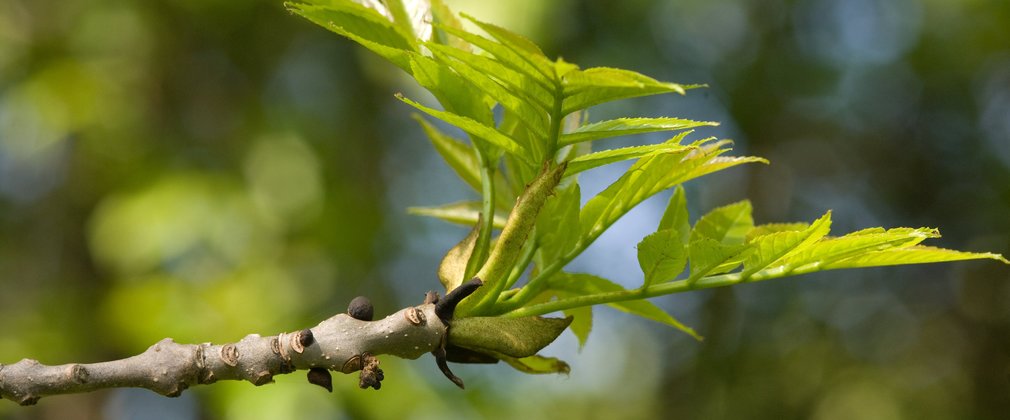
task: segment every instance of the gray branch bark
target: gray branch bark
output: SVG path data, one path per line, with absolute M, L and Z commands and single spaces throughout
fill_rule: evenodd
M 426 303 L 419 306 L 405 308 L 379 321 L 363 321 L 344 314 L 338 314 L 307 330 L 264 337 L 252 334 L 235 343 L 216 345 L 210 343 L 198 344 L 180 344 L 167 337 L 138 355 L 115 361 L 85 364 L 77 363 L 47 366 L 29 358 L 10 365 L 0 364 L 0 398 L 12 400 L 22 405 L 32 405 L 44 396 L 87 392 L 105 388 L 126 387 L 142 387 L 169 397 L 180 395 L 185 389 L 198 384 L 210 384 L 220 380 L 246 380 L 257 386 L 272 382 L 273 376 L 311 368 L 317 375 L 319 369 L 350 373 L 363 369 L 361 386 L 377 386 L 377 382 L 366 384 L 366 373 L 370 381 L 382 376 L 374 356 L 386 354 L 408 359 L 415 359 L 426 353 L 444 349 L 448 327 L 437 314 L 435 303 Z

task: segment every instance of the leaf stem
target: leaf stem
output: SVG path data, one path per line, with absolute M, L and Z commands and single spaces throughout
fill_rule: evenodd
M 766 280 L 785 276 L 803 274 L 820 271 L 819 267 L 805 267 L 799 270 L 778 267 L 774 269 L 765 270 L 746 276 L 741 273 L 730 273 L 700 278 L 693 282 L 689 279 L 685 279 L 652 285 L 642 288 L 580 296 L 547 302 L 523 307 L 506 312 L 502 316 L 511 317 L 518 317 L 542 315 L 568 309 L 632 300 L 649 298 L 695 290 L 729 286 L 745 282 Z
M 479 230 L 477 242 L 473 253 L 467 263 L 464 279 L 471 279 L 488 258 L 490 251 L 490 246 L 493 233 L 495 209 L 495 200 L 494 169 L 488 160 L 479 148 L 475 148 L 479 157 L 482 191 L 482 213 L 484 216 L 481 220 L 482 225 Z

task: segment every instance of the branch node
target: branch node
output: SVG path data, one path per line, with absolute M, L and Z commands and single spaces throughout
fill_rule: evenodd
M 315 340 L 311 329 L 303 329 L 298 334 L 298 341 L 300 345 L 304 348 L 312 345 Z
M 341 372 L 346 374 L 362 369 L 363 365 L 361 355 L 355 355 L 348 359 L 341 368 Z
M 257 373 L 255 377 L 249 380 L 256 386 L 260 386 L 269 383 L 273 382 L 272 377 L 274 376 L 268 371 L 263 370 Z
M 69 375 L 72 381 L 78 384 L 83 384 L 87 382 L 90 376 L 90 372 L 82 365 L 77 363 L 70 365 L 69 370 Z
M 404 311 L 404 316 L 411 324 L 415 326 L 419 326 L 427 322 L 422 310 L 417 307 L 411 307 Z
M 224 363 L 231 367 L 237 366 L 240 355 L 238 348 L 235 344 L 228 344 L 223 346 L 221 350 L 221 356 Z

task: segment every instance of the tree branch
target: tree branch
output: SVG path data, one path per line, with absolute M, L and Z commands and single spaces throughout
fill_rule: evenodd
M 360 386 L 378 388 L 382 373 L 373 355 L 387 354 L 408 359 L 415 359 L 426 353 L 444 349 L 448 326 L 436 311 L 436 303 L 428 302 L 419 306 L 406 308 L 378 321 L 359 320 L 347 314 L 338 314 L 307 330 L 264 337 L 252 333 L 236 343 L 217 345 L 209 344 L 177 344 L 170 338 L 163 339 L 139 355 L 115 361 L 86 364 L 73 363 L 49 367 L 29 358 L 10 365 L 0 364 L 0 398 L 12 400 L 22 405 L 34 405 L 40 398 L 51 395 L 87 392 L 105 388 L 128 387 L 146 388 L 166 396 L 175 397 L 191 386 L 225 380 L 246 380 L 257 386 L 272 382 L 273 376 L 311 368 L 310 382 L 326 387 L 319 378 L 320 374 L 328 376 L 328 370 L 350 373 L 362 370 Z

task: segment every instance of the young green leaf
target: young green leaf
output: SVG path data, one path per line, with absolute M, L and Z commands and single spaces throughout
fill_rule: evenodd
M 478 220 L 470 231 L 467 236 L 447 252 L 443 258 L 438 268 L 438 276 L 446 291 L 451 291 L 463 283 L 466 269 L 467 263 L 473 251 L 479 231 L 480 224 Z
M 554 71 L 554 63 L 544 55 L 538 46 L 526 38 L 494 24 L 483 22 L 467 14 L 460 14 L 465 18 L 474 23 L 498 41 L 503 45 L 529 64 L 548 80 L 552 80 L 556 79 Z
M 802 222 L 796 222 L 794 223 L 774 223 L 764 224 L 756 226 L 748 232 L 745 238 L 745 242 L 750 243 L 754 238 L 773 233 L 793 231 L 801 231 L 807 229 L 810 223 Z
M 452 56 L 442 53 L 438 47 L 433 45 L 432 51 L 437 59 L 451 67 L 458 75 L 468 82 L 477 90 L 485 93 L 506 109 L 516 114 L 525 126 L 541 138 L 546 138 L 546 110 L 536 107 L 535 103 L 531 103 L 513 93 L 510 87 L 501 84 L 486 73 L 478 70 L 471 66 L 470 63 L 477 62 L 462 54 Z
M 801 266 L 809 264 L 821 265 L 830 264 L 836 261 L 870 252 L 887 250 L 893 248 L 902 248 L 914 246 L 929 238 L 939 238 L 939 233 L 936 229 L 928 228 L 897 228 L 886 230 L 879 228 L 873 228 L 854 232 L 841 237 L 826 239 L 814 244 L 806 250 L 788 258 L 787 262 L 794 266 Z
M 572 322 L 571 318 L 524 317 L 520 318 L 488 317 L 466 317 L 454 319 L 449 329 L 448 342 L 453 345 L 491 355 L 502 355 L 518 358 L 531 357 L 555 340 Z
M 410 71 L 417 82 L 432 93 L 447 112 L 474 120 L 478 123 L 490 127 L 494 126 L 494 119 L 491 109 L 495 104 L 488 96 L 475 89 L 447 65 L 431 58 L 417 54 L 410 56 Z
M 550 109 L 554 100 L 552 92 L 546 89 L 535 80 L 524 74 L 487 55 L 477 54 L 454 48 L 430 43 L 425 45 L 434 52 L 466 63 L 473 68 L 498 82 L 507 88 L 513 93 L 522 97 L 546 112 Z
M 545 165 L 541 173 L 526 189 L 518 199 L 503 228 L 486 263 L 480 269 L 476 276 L 484 281 L 484 286 L 462 301 L 456 310 L 457 316 L 471 316 L 484 314 L 493 305 L 504 288 L 507 278 L 518 258 L 543 206 L 558 184 L 566 168 L 565 164 L 554 166 Z
M 489 144 L 503 149 L 507 152 L 522 159 L 526 160 L 530 159 L 528 152 L 524 150 L 520 145 L 494 128 L 480 123 L 470 118 L 449 112 L 436 110 L 425 106 L 402 96 L 397 94 L 398 99 L 434 117 L 456 126 L 471 135 L 476 139 L 487 142 Z
M 606 150 L 588 154 L 575 158 L 569 162 L 568 170 L 564 176 L 570 176 L 601 166 L 621 161 L 638 158 L 654 153 L 677 152 L 691 149 L 693 147 L 670 143 L 661 143 L 651 145 L 635 146 Z
M 593 307 L 591 306 L 568 309 L 563 312 L 566 317 L 571 317 L 573 320 L 569 327 L 578 340 L 580 350 L 584 347 L 592 328 Z
M 469 32 L 465 30 L 439 25 L 437 27 L 454 36 L 459 38 L 493 56 L 505 65 L 516 71 L 526 75 L 546 89 L 553 90 L 554 86 L 554 78 L 546 76 L 520 54 L 508 47 L 498 42 Z
M 625 289 L 618 285 L 600 277 L 589 274 L 559 272 L 548 281 L 548 290 L 562 291 L 574 296 L 581 296 L 624 291 Z M 694 330 L 684 325 L 658 307 L 645 299 L 629 300 L 608 303 L 608 305 L 622 311 L 671 326 L 688 334 L 697 339 L 702 339 Z
M 415 51 L 410 41 L 404 37 L 391 21 L 375 10 L 350 1 L 339 1 L 323 6 L 295 3 L 285 3 L 288 10 L 338 34 L 356 42 L 396 65 L 409 73 L 411 72 L 410 59 L 411 54 Z
M 699 235 L 691 238 L 688 248 L 688 252 L 690 263 L 690 269 L 689 282 L 692 283 L 703 276 L 720 274 L 728 272 L 739 266 L 753 249 L 748 245 L 728 245 L 708 237 Z
M 908 248 L 900 248 L 869 252 L 844 259 L 825 265 L 824 269 L 871 267 L 912 264 L 944 262 L 979 259 L 989 259 L 1009 264 L 1010 262 L 1000 254 L 990 253 L 979 253 L 967 252 L 924 246 L 920 245 Z
M 660 82 L 647 76 L 628 70 L 598 67 L 584 70 L 572 70 L 561 76 L 564 89 L 564 100 L 562 108 L 562 115 L 606 102 L 634 97 L 667 93 L 673 93 L 684 94 L 686 89 L 700 86 L 688 86 L 672 83 Z
M 566 145 L 606 138 L 653 132 L 682 130 L 702 126 L 718 126 L 716 122 L 695 121 L 677 118 L 620 118 L 612 120 L 602 121 L 581 126 L 570 132 L 561 135 L 559 145 Z
M 445 134 L 419 116 L 415 114 L 414 119 L 420 124 L 438 153 L 463 181 L 477 191 L 481 190 L 480 168 L 473 150 L 467 145 Z
M 580 195 L 580 186 L 574 182 L 563 188 L 558 188 L 553 196 L 548 199 L 537 220 L 537 234 L 539 246 L 538 258 L 542 263 L 554 261 L 573 249 L 578 238 Z
M 692 243 L 696 237 L 707 237 L 725 245 L 742 245 L 747 233 L 753 228 L 752 207 L 748 199 L 739 202 L 714 209 L 697 221 L 691 235 Z
M 680 241 L 686 245 L 689 240 L 691 229 L 689 222 L 685 191 L 682 185 L 677 185 L 671 197 L 662 217 L 657 230 L 672 229 L 676 229 L 680 234 Z
M 831 220 L 831 211 L 815 221 L 807 228 L 801 231 L 780 231 L 755 238 L 750 244 L 754 250 L 745 261 L 743 275 L 747 276 L 774 264 L 778 261 L 791 255 L 801 252 L 828 234 L 830 230 Z
M 566 375 L 570 373 L 570 368 L 567 363 L 557 358 L 537 355 L 522 358 L 502 357 L 501 359 L 517 370 L 524 373 L 531 374 L 544 374 L 557 373 Z
M 684 269 L 687 259 L 685 247 L 682 241 L 680 232 L 675 229 L 663 229 L 645 237 L 637 246 L 639 263 L 644 273 L 644 287 L 660 282 L 671 280 L 677 277 Z
M 482 203 L 477 201 L 462 201 L 434 207 L 410 207 L 407 209 L 409 214 L 425 216 L 437 218 L 452 223 L 470 226 L 477 224 L 482 210 Z M 493 227 L 499 229 L 503 228 L 506 220 L 506 216 L 497 212 L 494 216 Z

